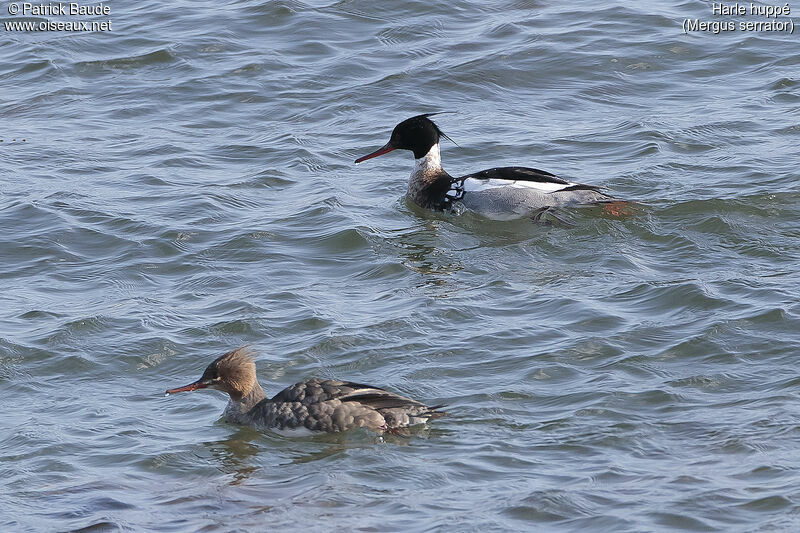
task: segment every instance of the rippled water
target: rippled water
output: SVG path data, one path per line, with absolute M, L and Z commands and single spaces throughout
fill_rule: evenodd
M 800 527 L 800 433 L 796 361 L 800 344 L 800 191 L 797 167 L 800 136 L 800 46 L 795 36 L 772 32 L 682 33 L 684 18 L 712 19 L 707 2 L 625 3 L 282 1 L 112 3 L 111 33 L 4 32 L 0 65 L 0 228 L 0 393 L 5 411 L 0 424 L 0 527 L 3 531 L 104 530 L 215 531 L 299 528 L 337 530 L 791 531 Z M 229 425 L 218 419 L 226 400 L 214 391 L 163 398 L 163 390 L 197 378 L 211 358 L 246 342 L 259 351 L 259 378 L 269 392 L 313 375 L 373 383 L 431 403 L 448 403 L 450 415 L 410 438 L 377 439 L 367 432 L 293 439 Z M 643 203 L 639 214 L 618 219 L 588 210 L 567 213 L 572 229 L 431 214 L 407 205 L 404 195 L 412 157 L 404 151 L 355 167 L 351 161 L 383 145 L 395 123 L 416 113 L 445 110 L 439 126 L 460 145 L 443 145 L 444 167 L 456 175 L 498 165 L 530 164 Z

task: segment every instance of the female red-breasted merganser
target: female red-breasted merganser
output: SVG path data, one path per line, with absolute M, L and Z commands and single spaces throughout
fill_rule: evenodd
M 550 207 L 595 204 L 621 201 L 600 191 L 599 187 L 571 182 L 544 171 L 522 167 L 505 167 L 493 168 L 455 178 L 451 176 L 442 168 L 439 143 L 440 137 L 448 138 L 429 117 L 437 113 L 430 113 L 412 117 L 400 123 L 395 127 L 387 144 L 375 151 L 356 160 L 355 164 L 400 149 L 413 151 L 415 159 L 415 167 L 409 180 L 408 195 L 420 207 L 438 210 L 452 210 L 456 203 L 489 218 L 498 219 L 510 219 L 533 215 L 539 216 Z
M 210 388 L 226 392 L 230 397 L 225 413 L 225 421 L 296 434 L 315 432 L 337 432 L 363 427 L 379 433 L 395 431 L 403 428 L 423 423 L 446 414 L 437 410 L 444 406 L 429 407 L 419 402 L 379 388 L 345 381 L 312 379 L 295 384 L 285 389 L 269 400 L 258 382 L 252 352 L 245 346 L 222 355 L 208 366 L 200 379 L 188 385 L 168 390 L 166 394 Z

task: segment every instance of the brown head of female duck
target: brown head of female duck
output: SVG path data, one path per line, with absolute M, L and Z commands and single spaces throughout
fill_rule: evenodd
M 336 380 L 322 380 L 314 378 L 292 385 L 270 399 L 266 395 L 258 382 L 252 351 L 246 346 L 224 354 L 209 365 L 199 380 L 185 386 L 167 390 L 167 394 L 210 388 L 226 392 L 230 398 L 225 413 L 225 418 L 228 422 L 292 433 L 325 432 L 336 432 L 363 427 L 380 433 L 388 432 L 423 423 L 443 415 L 441 406 L 429 407 L 419 402 L 377 387 Z

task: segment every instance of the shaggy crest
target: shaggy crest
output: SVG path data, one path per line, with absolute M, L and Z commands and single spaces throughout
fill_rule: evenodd
M 218 380 L 227 385 L 223 390 L 228 393 L 237 400 L 248 394 L 255 384 L 256 376 L 253 350 L 246 345 L 226 353 L 211 363 L 205 371 L 201 379 Z
M 448 140 L 457 146 L 460 146 L 453 139 L 448 136 L 441 130 L 437 124 L 432 121 L 433 120 L 428 119 L 435 128 L 440 136 Z M 442 112 L 426 113 L 412 118 L 417 118 L 422 117 L 427 118 L 431 116 L 443 114 L 452 114 L 457 113 L 454 111 L 440 111 Z

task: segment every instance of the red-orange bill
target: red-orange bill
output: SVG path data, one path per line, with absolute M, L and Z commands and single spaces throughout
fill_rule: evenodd
M 209 385 L 199 381 L 187 385 L 172 389 L 167 390 L 165 394 L 172 394 L 180 392 L 190 391 L 207 388 Z
M 382 147 L 374 152 L 362 157 L 355 160 L 356 164 L 375 157 L 388 153 L 396 149 L 391 143 L 388 143 Z

